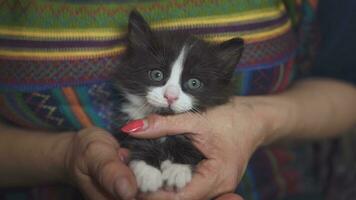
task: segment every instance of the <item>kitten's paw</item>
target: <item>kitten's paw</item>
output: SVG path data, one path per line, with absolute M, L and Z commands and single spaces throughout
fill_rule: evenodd
M 191 181 L 192 177 L 192 170 L 190 165 L 184 164 L 172 163 L 171 161 L 167 160 L 163 162 L 162 162 L 161 166 L 163 182 L 164 181 L 167 187 L 175 187 L 176 189 L 180 189 L 184 187 L 185 185 Z
M 161 188 L 163 184 L 162 174 L 160 170 L 152 166 L 147 164 L 143 161 L 139 160 L 133 160 L 135 161 L 131 161 L 129 165 L 135 175 L 139 190 L 143 192 L 154 192 Z

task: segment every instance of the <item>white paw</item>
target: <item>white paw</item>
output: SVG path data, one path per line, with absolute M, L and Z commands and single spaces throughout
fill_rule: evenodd
M 184 187 L 185 185 L 191 181 L 192 177 L 192 170 L 190 165 L 173 163 L 171 161 L 167 160 L 161 164 L 161 167 L 163 179 L 163 180 L 168 187 L 175 187 L 176 189 L 180 189 Z
M 143 161 L 139 160 L 133 160 L 135 161 L 131 161 L 129 165 L 136 177 L 137 185 L 138 183 L 138 188 L 143 192 L 154 192 L 161 188 L 163 184 L 162 175 L 161 171 L 158 169 L 152 166 L 147 164 Z

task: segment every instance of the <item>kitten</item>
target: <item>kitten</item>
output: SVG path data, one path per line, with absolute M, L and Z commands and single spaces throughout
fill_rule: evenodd
M 128 35 L 127 34 L 128 43 L 126 51 L 118 68 L 115 79 L 120 90 L 127 101 L 121 106 L 121 111 L 127 114 L 129 120 L 139 119 L 153 113 L 165 115 L 194 111 L 203 111 L 208 108 L 226 103 L 233 94 L 232 79 L 234 71 L 243 51 L 243 40 L 237 37 L 219 44 L 211 44 L 186 33 L 181 33 L 169 31 L 152 31 L 148 24 L 137 11 L 132 11 L 129 16 Z M 183 134 L 156 139 L 135 139 L 129 136 L 121 143 L 130 149 L 130 161 L 129 165 L 135 174 L 140 192 L 153 192 L 164 186 L 179 189 L 184 187 L 191 179 L 194 168 L 204 157 Z

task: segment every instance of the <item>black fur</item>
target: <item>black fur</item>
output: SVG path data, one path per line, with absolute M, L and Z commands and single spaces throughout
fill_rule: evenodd
M 202 111 L 208 108 L 226 103 L 233 94 L 232 79 L 235 68 L 241 56 L 243 49 L 243 40 L 239 38 L 235 38 L 219 44 L 208 43 L 193 36 L 186 33 L 179 33 L 171 31 L 152 31 L 140 14 L 134 11 L 129 15 L 128 40 L 127 49 L 118 68 L 115 78 L 119 85 L 120 89 L 128 93 L 144 97 L 148 86 L 161 86 L 165 84 L 167 79 L 157 82 L 151 81 L 147 75 L 149 70 L 160 69 L 165 74 L 169 75 L 171 70 L 171 65 L 177 57 L 184 45 L 190 48 L 185 60 L 181 80 L 181 86 L 184 92 L 194 96 L 197 100 L 195 107 Z M 170 136 L 163 142 L 158 139 L 143 140 L 129 137 L 121 143 L 129 148 L 131 152 L 130 157 L 131 160 L 143 160 L 147 163 L 158 168 L 162 161 L 169 159 L 174 162 L 191 165 L 193 167 L 205 157 L 192 145 L 191 141 L 181 134 L 180 136 Z M 185 82 L 192 77 L 197 77 L 205 85 L 200 90 L 192 91 L 186 87 Z M 171 112 L 162 112 L 166 114 Z
M 205 157 L 192 145 L 191 141 L 184 136 L 180 135 L 175 136 L 171 136 L 166 138 L 164 142 L 162 142 L 157 139 L 149 139 L 145 140 L 130 138 L 124 141 L 123 145 L 128 147 L 131 151 L 130 156 L 130 160 L 143 160 L 147 163 L 160 169 L 160 164 L 164 161 L 168 159 L 175 163 L 186 164 L 192 165 L 192 168 L 201 161 Z

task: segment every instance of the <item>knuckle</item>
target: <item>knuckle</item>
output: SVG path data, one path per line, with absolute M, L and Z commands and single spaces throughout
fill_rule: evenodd
M 102 142 L 94 140 L 87 142 L 83 149 L 82 153 L 85 158 L 91 158 L 97 154 L 102 147 L 103 146 Z
M 89 135 L 98 134 L 106 133 L 107 132 L 103 129 L 98 127 L 89 127 L 85 128 L 79 131 L 78 135 L 81 135 L 85 136 Z
M 105 144 L 108 145 L 118 148 L 119 145 L 115 138 L 110 134 L 109 134 L 104 130 L 100 128 L 93 127 L 93 128 L 84 129 L 77 134 L 75 140 L 78 147 L 82 149 L 81 152 L 90 152 L 93 148 L 94 150 L 98 148 L 99 148 Z

